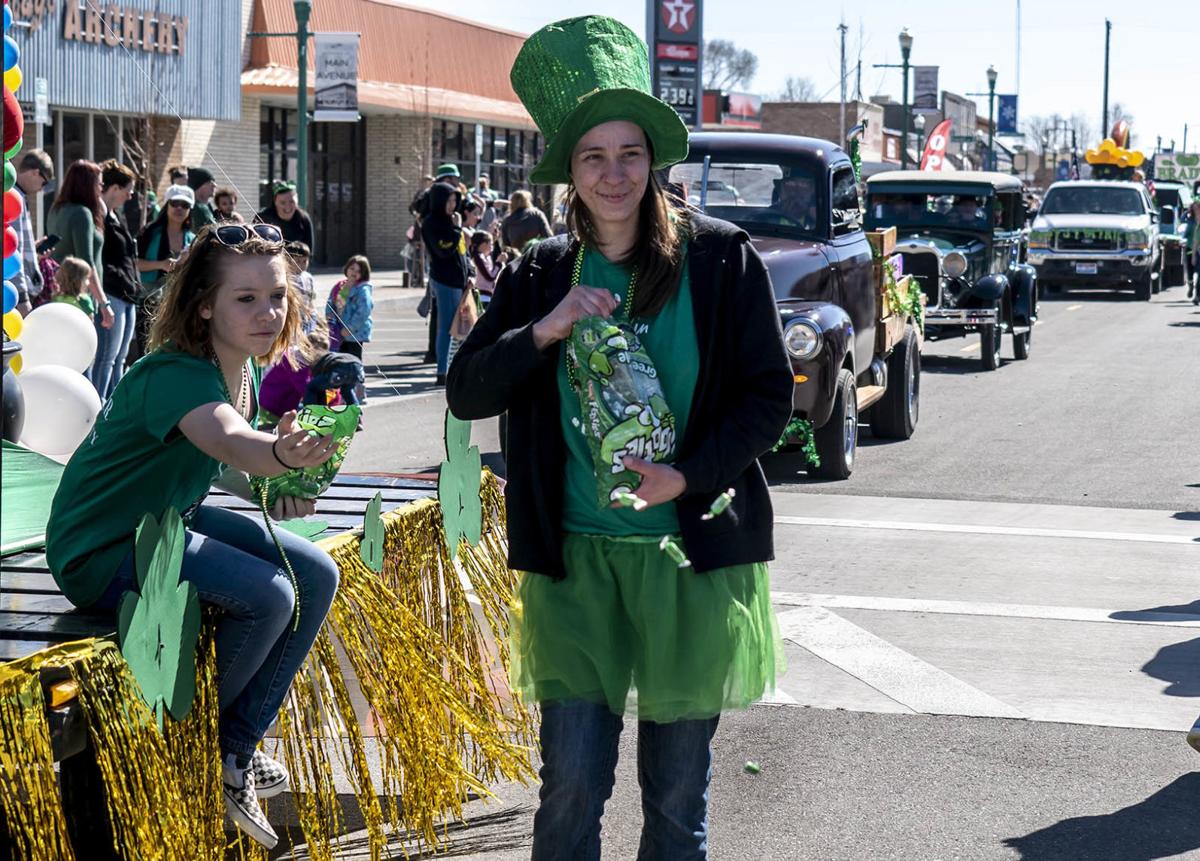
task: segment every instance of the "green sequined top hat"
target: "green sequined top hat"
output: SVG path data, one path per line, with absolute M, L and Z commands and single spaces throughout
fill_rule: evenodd
M 620 22 L 604 16 L 587 16 L 559 21 L 543 28 L 527 38 L 514 63 L 510 76 L 512 86 L 547 141 L 544 154 L 529 176 L 537 184 L 569 183 L 569 163 L 576 142 L 590 129 L 604 122 L 623 120 L 636 123 L 645 131 L 653 150 L 653 169 L 663 168 L 685 159 L 688 149 L 688 130 L 674 109 L 651 95 L 647 47 L 636 34 Z

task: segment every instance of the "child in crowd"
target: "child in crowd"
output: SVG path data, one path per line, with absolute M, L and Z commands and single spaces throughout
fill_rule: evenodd
M 35 308 L 52 301 L 58 292 L 57 281 L 57 275 L 60 265 L 52 256 L 52 252 L 58 241 L 58 236 L 50 236 L 37 245 L 38 267 L 42 278 L 43 288 L 36 296 L 31 297 L 31 306 Z
M 475 283 L 485 308 L 489 301 L 494 290 L 495 282 L 508 259 L 507 253 L 502 251 L 498 256 L 493 256 L 494 244 L 493 236 L 487 231 L 479 230 L 472 235 L 470 243 L 470 254 L 476 271 Z
M 61 263 L 56 274 L 57 291 L 53 301 L 74 305 L 91 319 L 95 317 L 95 306 L 92 298 L 88 293 L 88 282 L 92 269 L 86 261 L 72 256 L 66 256 Z
M 47 564 L 67 600 L 94 613 L 115 612 L 124 592 L 136 589 L 134 535 L 145 513 L 161 519 L 169 508 L 181 513 L 186 528 L 180 579 L 194 583 L 201 602 L 219 609 L 215 638 L 219 711 L 219 743 L 226 810 L 236 825 L 268 849 L 278 841 L 257 800 L 286 791 L 289 779 L 285 768 L 257 748 L 275 718 L 323 623 L 338 585 L 339 569 L 327 553 L 312 542 L 280 528 L 275 541 L 262 518 L 203 503 L 214 482 L 251 500 L 247 474 L 268 477 L 326 462 L 336 453 L 336 437 L 316 437 L 295 425 L 295 412 L 284 412 L 275 435 L 255 429 L 260 368 L 296 348 L 307 354 L 291 267 L 278 228 L 270 225 L 222 224 L 204 231 L 169 276 L 145 355 L 120 379 L 88 438 L 75 450 L 62 475 L 47 524 Z M 314 513 L 314 500 L 283 496 L 276 502 L 273 516 L 284 520 Z M 291 575 L 284 576 L 280 545 L 289 560 Z
M 325 311 L 330 335 L 330 349 L 354 356 L 361 361 L 363 357 L 363 345 L 370 341 L 372 333 L 373 289 L 370 283 L 371 271 L 368 259 L 362 255 L 355 255 L 348 259 L 343 269 L 344 278 L 333 287 L 327 302 Z M 361 385 L 357 389 L 359 401 L 366 404 L 365 391 Z
M 305 304 L 302 314 L 303 326 L 305 333 L 309 333 L 318 326 L 317 306 L 315 282 L 309 268 L 311 261 L 311 250 L 306 243 L 299 241 L 286 242 L 285 250 L 290 257 L 297 270 L 295 280 L 298 291 Z M 324 348 L 328 351 L 328 345 Z

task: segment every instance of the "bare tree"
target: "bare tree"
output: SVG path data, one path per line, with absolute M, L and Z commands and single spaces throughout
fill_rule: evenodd
M 777 100 L 784 102 L 811 102 L 817 100 L 817 92 L 816 85 L 809 78 L 797 76 L 787 76 L 783 89 L 778 92 Z
M 724 89 L 729 87 L 748 86 L 756 74 L 758 63 L 757 55 L 747 49 L 739 49 L 732 41 L 717 39 L 706 42 L 704 58 L 705 89 Z

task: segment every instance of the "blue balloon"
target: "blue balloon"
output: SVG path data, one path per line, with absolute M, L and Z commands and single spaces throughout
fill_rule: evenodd
M 4 70 L 7 71 L 13 68 L 19 62 L 20 54 L 19 46 L 11 36 L 4 35 Z
M 9 279 L 21 272 L 21 261 L 16 253 L 4 259 L 3 266 L 3 275 L 5 279 Z
M 9 32 L 13 22 L 12 13 L 6 4 L 3 9 L 3 32 Z
M 7 314 L 16 306 L 18 299 L 18 292 L 14 285 L 9 281 L 4 281 L 3 286 L 3 314 Z

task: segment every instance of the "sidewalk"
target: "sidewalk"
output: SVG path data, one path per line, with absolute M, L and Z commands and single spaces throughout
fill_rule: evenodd
M 375 269 L 371 278 L 375 307 L 378 311 L 386 308 L 416 306 L 423 295 L 423 290 L 403 287 L 406 272 L 402 269 Z M 311 270 L 315 283 L 318 300 L 323 304 L 334 284 L 343 277 L 341 270 L 335 267 L 316 267 Z

